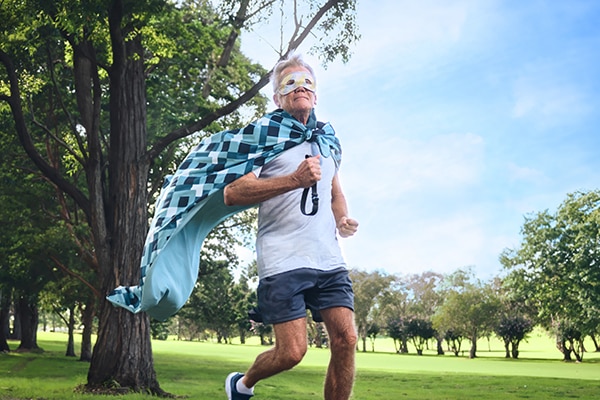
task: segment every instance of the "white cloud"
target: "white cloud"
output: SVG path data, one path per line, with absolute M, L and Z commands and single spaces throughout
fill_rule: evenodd
M 572 69 L 576 69 L 577 59 L 570 60 L 566 53 L 553 59 L 546 59 L 528 64 L 521 68 L 513 84 L 513 102 L 512 117 L 517 118 L 531 118 L 539 124 L 548 126 L 577 120 L 593 111 L 592 101 L 589 94 L 589 89 L 585 87 L 585 77 L 580 77 L 570 72 Z
M 366 3 L 359 3 L 357 18 L 362 34 L 362 39 L 358 46 L 361 52 L 370 52 L 386 59 L 397 55 L 388 50 L 393 49 L 400 51 L 408 48 L 445 46 L 449 44 L 458 42 L 464 38 L 465 27 L 469 17 L 479 6 L 478 2 L 465 0 L 449 1 L 425 0 L 417 2 L 410 0 L 395 0 L 393 1 L 378 1 Z
M 480 136 L 472 134 L 456 134 L 440 135 L 420 140 L 409 140 L 382 134 L 348 142 L 348 155 L 344 162 L 342 174 L 346 190 L 359 197 L 362 202 L 369 203 L 399 199 L 416 192 L 453 191 L 461 189 L 479 182 L 484 164 L 484 141 Z
M 431 270 L 443 273 L 449 273 L 459 268 L 478 264 L 481 259 L 489 259 L 491 264 L 496 264 L 497 254 L 490 254 L 482 216 L 467 211 L 447 216 L 443 211 L 436 215 L 418 215 L 407 209 L 394 211 L 389 208 L 380 212 L 380 220 L 375 228 L 363 223 L 356 234 L 360 236 L 361 246 L 352 246 L 352 240 L 342 242 L 349 266 L 367 269 L 383 269 L 391 273 L 411 274 Z M 494 253 L 497 249 L 497 244 L 494 244 Z
M 507 166 L 510 181 L 525 181 L 535 183 L 544 182 L 548 180 L 548 178 L 543 172 L 533 168 L 521 166 L 519 166 L 514 163 L 509 163 Z
M 545 120 L 549 118 L 553 119 L 563 116 L 569 116 L 573 114 L 579 114 L 588 108 L 585 102 L 585 95 L 579 88 L 573 85 L 543 81 L 533 78 L 521 78 L 515 83 L 514 94 L 515 99 L 513 111 L 513 116 L 518 118 L 531 116 Z
M 439 1 L 431 0 L 415 2 L 394 0 L 390 1 L 359 2 L 357 9 L 357 21 L 361 38 L 351 49 L 354 55 L 346 66 L 340 62 L 332 63 L 325 71 L 319 71 L 320 75 L 326 77 L 328 87 L 352 87 L 352 77 L 360 76 L 362 80 L 379 75 L 383 82 L 401 79 L 408 79 L 425 66 L 440 52 L 447 52 L 462 41 L 466 22 L 476 2 L 466 1 Z M 318 65 L 317 59 L 309 59 L 314 65 Z

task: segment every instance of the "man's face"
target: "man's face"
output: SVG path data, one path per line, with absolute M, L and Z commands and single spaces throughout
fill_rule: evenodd
M 312 109 L 315 105 L 316 99 L 314 79 L 306 68 L 302 67 L 289 67 L 284 70 L 282 74 L 282 82 L 280 82 L 278 92 L 274 94 L 273 98 L 276 105 L 294 116 L 298 113 L 303 114 Z M 302 79 L 302 82 L 298 82 L 297 79 Z

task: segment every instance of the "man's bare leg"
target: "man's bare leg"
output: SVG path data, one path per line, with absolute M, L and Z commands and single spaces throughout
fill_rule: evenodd
M 272 349 L 260 354 L 242 379 L 242 383 L 249 388 L 253 387 L 258 381 L 265 379 L 283 371 L 291 369 L 301 361 L 307 350 L 306 318 L 299 319 L 279 324 L 274 324 L 275 340 L 275 345 Z
M 326 378 L 324 390 L 324 400 L 348 400 L 351 394 L 354 381 L 355 371 L 355 355 L 357 339 L 357 334 L 354 321 L 354 314 L 352 310 L 344 307 L 336 307 L 320 311 L 326 326 L 329 335 L 331 356 Z

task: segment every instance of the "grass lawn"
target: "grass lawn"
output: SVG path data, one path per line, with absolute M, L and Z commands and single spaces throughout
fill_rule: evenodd
M 519 360 L 505 359 L 502 344 L 495 340 L 478 342 L 478 358 L 471 360 L 466 357 L 438 356 L 427 350 L 423 356 L 394 354 L 393 343 L 385 338 L 375 342 L 375 352 L 357 353 L 357 376 L 353 400 L 434 399 L 600 399 L 600 353 L 585 353 L 584 363 L 564 363 L 549 337 L 536 332 L 527 343 L 523 343 Z M 245 369 L 258 353 L 266 350 L 254 342 L 244 345 L 237 343 L 227 345 L 204 342 L 183 342 L 170 340 L 153 342 L 156 371 L 162 388 L 168 392 L 192 399 L 209 400 L 224 399 L 223 379 L 231 371 Z M 85 395 L 74 392 L 76 386 L 85 383 L 88 365 L 64 356 L 66 341 L 66 334 L 39 332 L 38 343 L 46 351 L 40 354 L 17 353 L 0 354 L 0 400 L 98 399 L 99 396 Z M 292 371 L 282 374 L 260 383 L 256 390 L 256 399 L 285 400 L 305 400 L 322 398 L 321 390 L 329 354 L 327 349 L 310 349 L 302 363 Z M 138 393 L 118 397 L 126 400 L 151 398 Z M 11 348 L 16 348 L 18 343 L 10 342 Z

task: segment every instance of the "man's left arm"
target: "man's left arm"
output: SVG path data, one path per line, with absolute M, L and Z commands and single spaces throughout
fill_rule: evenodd
M 338 175 L 336 174 L 333 179 L 332 184 L 332 203 L 331 205 L 337 228 L 340 236 L 345 238 L 354 235 L 358 228 L 358 221 L 348 217 L 348 212 L 346 200 L 339 181 Z

